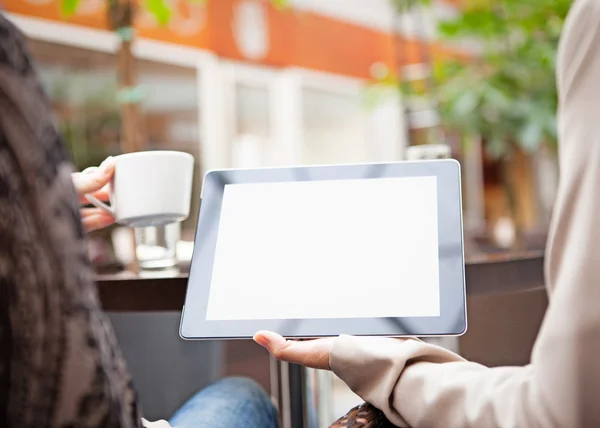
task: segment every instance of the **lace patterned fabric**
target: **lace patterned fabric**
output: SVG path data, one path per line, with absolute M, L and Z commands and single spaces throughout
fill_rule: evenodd
M 43 92 L 25 47 L 24 39 L 15 27 L 0 13 L 0 426 L 10 428 L 64 428 L 87 427 L 120 428 L 141 427 L 141 421 L 131 380 L 111 328 L 100 308 L 91 270 L 86 256 L 79 214 L 78 199 L 71 181 L 72 166 L 67 152 L 53 122 L 51 106 Z

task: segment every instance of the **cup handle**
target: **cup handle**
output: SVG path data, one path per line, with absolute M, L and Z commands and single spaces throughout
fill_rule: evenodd
M 89 194 L 88 193 L 85 197 L 91 204 L 100 209 L 115 217 L 115 212 L 113 208 L 101 201 L 97 198 L 96 197 Z

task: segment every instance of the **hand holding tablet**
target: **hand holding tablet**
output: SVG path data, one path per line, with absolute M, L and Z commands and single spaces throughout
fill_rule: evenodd
M 256 342 L 268 350 L 277 359 L 297 364 L 300 364 L 306 367 L 323 370 L 330 370 L 329 361 L 335 338 L 331 337 L 303 341 L 287 340 L 275 333 L 266 331 L 259 331 L 253 338 Z
M 194 253 L 180 332 L 185 339 L 250 338 L 259 330 L 270 330 L 287 337 L 311 337 L 336 336 L 340 334 L 401 336 L 454 335 L 465 332 L 466 321 L 459 164 L 454 159 L 418 162 L 212 171 L 205 176 Z

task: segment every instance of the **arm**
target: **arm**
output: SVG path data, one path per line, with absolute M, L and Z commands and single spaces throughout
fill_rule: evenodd
M 600 425 L 600 407 L 596 403 L 600 390 L 600 229 L 600 200 L 597 195 L 600 184 L 600 10 L 600 2 L 593 0 L 577 0 L 573 6 L 565 27 L 559 53 L 558 82 L 560 101 L 559 129 L 561 178 L 547 252 L 547 281 L 552 297 L 532 355 L 532 362 L 528 367 L 488 369 L 475 364 L 457 360 L 440 365 L 449 356 L 434 347 L 416 342 L 340 337 L 334 345 L 330 362 L 332 369 L 366 400 L 383 410 L 393 423 L 417 427 L 590 427 Z

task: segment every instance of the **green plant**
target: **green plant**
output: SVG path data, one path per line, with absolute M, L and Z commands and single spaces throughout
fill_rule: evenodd
M 539 0 L 533 1 L 513 0 L 470 0 L 463 3 L 459 14 L 454 19 L 438 24 L 438 34 L 442 42 L 458 42 L 470 39 L 478 47 L 471 60 L 441 59 L 435 61 L 433 75 L 433 92 L 439 103 L 439 110 L 443 124 L 467 134 L 477 134 L 482 137 L 486 152 L 492 157 L 498 159 L 509 158 L 516 149 L 531 153 L 538 149 L 541 144 L 556 145 L 556 120 L 557 96 L 555 84 L 555 63 L 560 33 L 572 0 Z M 396 4 L 415 0 L 393 0 Z
M 555 64 L 560 33 L 573 0 L 462 0 L 456 17 L 439 23 L 437 29 L 438 40 L 442 43 L 459 45 L 467 41 L 474 47 L 469 59 L 431 58 L 432 73 L 428 82 L 406 82 L 401 79 L 401 70 L 394 70 L 379 78 L 369 93 L 374 103 L 393 88 L 406 96 L 415 95 L 431 96 L 436 101 L 442 126 L 460 132 L 466 144 L 476 136 L 480 137 L 487 155 L 498 162 L 502 172 L 501 178 L 511 217 L 517 221 L 518 201 L 515 180 L 511 172 L 513 155 L 517 152 L 533 153 L 543 145 L 555 147 L 557 142 L 556 115 L 558 98 L 555 83 Z M 399 14 L 414 11 L 421 1 L 417 0 L 390 0 Z M 522 225 L 516 221 L 518 242 L 522 236 Z
M 483 54 L 467 67 L 449 61 L 438 68 L 437 77 L 441 83 L 439 93 L 443 119 L 452 126 L 471 132 L 478 132 L 485 140 L 487 153 L 496 158 L 509 157 L 516 148 L 532 154 L 544 143 L 555 146 L 557 141 L 556 124 L 557 95 L 555 81 L 555 64 L 560 34 L 572 0 L 538 0 L 534 3 L 514 0 L 505 0 L 491 4 L 487 2 L 468 9 L 455 21 L 440 25 L 440 32 L 446 39 L 475 38 L 482 44 Z
M 510 214 L 517 226 L 517 247 L 522 243 L 523 226 L 518 217 L 520 202 L 517 196 L 517 187 L 521 185 L 512 173 L 512 157 L 517 150 L 530 154 L 535 153 L 543 144 L 555 148 L 557 141 L 556 116 L 558 99 L 555 81 L 555 65 L 560 34 L 572 0 L 539 0 L 533 1 L 511 0 L 479 0 L 468 5 L 456 19 L 439 25 L 441 39 L 454 41 L 466 38 L 477 41 L 481 53 L 468 62 L 446 61 L 437 64 L 435 71 L 441 116 L 445 124 L 468 134 L 481 136 L 486 153 L 492 158 L 498 160 L 502 174 L 501 178 Z

